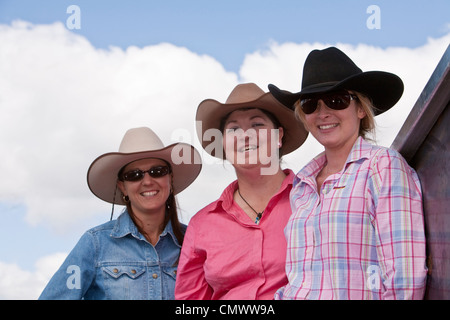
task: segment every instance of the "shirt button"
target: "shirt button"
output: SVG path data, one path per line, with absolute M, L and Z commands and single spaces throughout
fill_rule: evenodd
M 157 277 L 159 276 L 155 273 L 151 276 L 155 279 L 159 278 Z
M 177 274 L 177 270 L 175 270 L 173 272 L 175 276 Z
M 132 269 L 131 272 L 132 274 L 136 274 L 136 270 L 134 269 Z
M 114 273 L 118 273 L 119 270 L 116 268 L 114 268 L 113 271 Z

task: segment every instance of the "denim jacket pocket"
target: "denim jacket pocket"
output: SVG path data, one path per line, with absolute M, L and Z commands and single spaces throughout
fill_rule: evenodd
M 174 280 L 176 280 L 177 268 L 178 267 L 163 267 L 162 269 L 165 274 L 169 276 L 168 277 Z
M 122 276 L 127 276 L 132 279 L 136 279 L 146 271 L 144 267 L 126 266 L 109 266 L 107 267 L 102 267 L 103 271 L 112 277 L 116 279 L 117 279 Z
M 148 282 L 145 276 L 146 268 L 142 266 L 130 265 L 109 265 L 102 267 L 104 289 L 107 299 L 118 300 L 137 300 L 148 299 Z

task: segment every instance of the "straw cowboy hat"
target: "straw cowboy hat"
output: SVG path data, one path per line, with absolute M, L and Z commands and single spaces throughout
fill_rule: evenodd
M 197 133 L 199 139 L 204 149 L 213 156 L 225 159 L 223 152 L 221 156 L 215 154 L 214 150 L 211 151 L 206 148 L 211 142 L 203 139 L 205 132 L 209 129 L 220 129 L 221 120 L 227 115 L 236 110 L 243 108 L 258 108 L 269 112 L 275 116 L 280 123 L 284 130 L 283 142 L 279 152 L 284 156 L 301 146 L 309 134 L 300 122 L 296 121 L 293 111 L 287 108 L 276 100 L 270 93 L 266 93 L 254 83 L 238 84 L 230 94 L 225 103 L 221 103 L 213 99 L 206 99 L 199 104 L 196 115 Z
M 286 106 L 293 109 L 295 102 L 308 96 L 320 93 L 326 93 L 342 89 L 353 90 L 361 93 L 369 97 L 372 101 L 375 115 L 378 115 L 388 110 L 397 103 L 403 93 L 404 88 L 402 80 L 394 74 L 381 71 L 372 71 L 364 72 L 344 53 L 335 47 L 331 47 L 323 50 L 313 50 L 308 56 L 304 64 L 302 84 L 302 90 L 296 94 L 285 90 L 281 90 L 272 84 L 269 84 L 269 91 L 282 103 Z
M 199 174 L 202 166 L 199 152 L 191 145 L 184 143 L 176 143 L 169 146 L 165 147 L 159 137 L 150 129 L 145 127 L 129 129 L 125 134 L 119 148 L 118 152 L 107 153 L 96 158 L 88 169 L 87 178 L 88 185 L 93 194 L 104 201 L 121 205 L 125 205 L 121 192 L 117 189 L 118 174 L 121 168 L 128 164 L 137 160 L 149 158 L 156 158 L 164 160 L 171 166 L 173 177 L 173 191 L 174 195 L 179 193 L 189 186 L 196 178 Z

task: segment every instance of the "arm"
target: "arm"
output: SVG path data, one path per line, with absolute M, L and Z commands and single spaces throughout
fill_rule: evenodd
M 426 250 L 421 186 L 417 174 L 396 151 L 388 150 L 381 152 L 372 164 L 371 188 L 373 193 L 375 226 L 377 234 L 377 250 L 383 284 L 386 290 L 383 295 L 383 299 L 423 299 L 426 282 Z
M 208 300 L 212 298 L 212 290 L 205 278 L 204 265 L 206 258 L 206 253 L 198 250 L 196 250 L 195 243 L 196 231 L 192 220 L 188 227 L 184 238 L 178 267 L 175 291 L 175 298 L 178 300 Z

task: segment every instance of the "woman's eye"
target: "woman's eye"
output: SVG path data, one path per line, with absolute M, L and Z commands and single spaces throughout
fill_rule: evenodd
M 256 123 L 252 124 L 252 127 L 264 127 L 265 125 L 265 123 Z
M 233 133 L 240 128 L 236 127 L 230 127 L 232 128 L 228 128 L 226 129 L 227 133 Z

